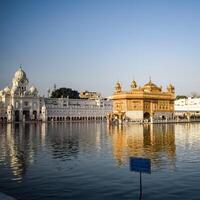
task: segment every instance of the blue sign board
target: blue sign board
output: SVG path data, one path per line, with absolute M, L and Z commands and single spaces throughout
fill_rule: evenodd
M 140 158 L 134 157 L 130 157 L 130 170 L 133 171 L 137 172 L 148 173 L 150 174 L 151 172 L 151 161 L 150 159 Z

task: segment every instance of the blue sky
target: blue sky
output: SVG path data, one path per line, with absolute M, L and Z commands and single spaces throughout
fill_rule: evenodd
M 47 89 L 56 83 L 57 87 L 70 87 L 79 91 L 86 90 L 98 91 L 106 96 L 112 93 L 116 80 L 121 81 L 123 86 L 127 91 L 133 78 L 141 85 L 145 84 L 149 79 L 149 75 L 157 85 L 161 85 L 165 88 L 168 83 L 174 84 L 176 89 L 176 94 L 189 94 L 194 91 L 200 93 L 200 1 L 196 0 L 119 0 L 90 0 L 37 0 L 32 1 L 30 0 L 0 0 L 0 89 L 11 83 L 12 76 L 21 63 L 26 72 L 30 82 L 36 86 L 42 95 L 46 93 Z

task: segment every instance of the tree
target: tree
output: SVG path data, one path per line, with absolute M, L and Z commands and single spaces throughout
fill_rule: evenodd
M 77 99 L 81 98 L 79 96 L 79 92 L 75 90 L 73 90 L 70 88 L 59 88 L 52 92 L 51 97 L 52 98 L 59 98 L 63 97 L 64 98 L 68 98 L 66 97 L 73 99 Z
M 183 99 L 187 99 L 188 97 L 184 95 L 177 95 L 176 98 L 176 100 Z

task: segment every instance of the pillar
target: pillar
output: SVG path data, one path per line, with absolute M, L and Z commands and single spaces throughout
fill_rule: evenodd
M 12 105 L 9 105 L 7 108 L 7 122 L 13 122 L 14 120 L 14 110 Z

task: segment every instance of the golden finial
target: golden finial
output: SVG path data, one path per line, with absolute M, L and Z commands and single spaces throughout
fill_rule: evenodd
M 133 91 L 136 87 L 137 89 L 137 84 L 135 80 L 133 78 L 133 81 L 131 83 L 131 88 Z
M 173 93 L 175 92 L 175 90 L 174 86 L 170 83 L 167 88 L 168 92 Z
M 115 92 L 117 93 L 121 92 L 122 88 L 120 82 L 118 80 L 115 86 Z

